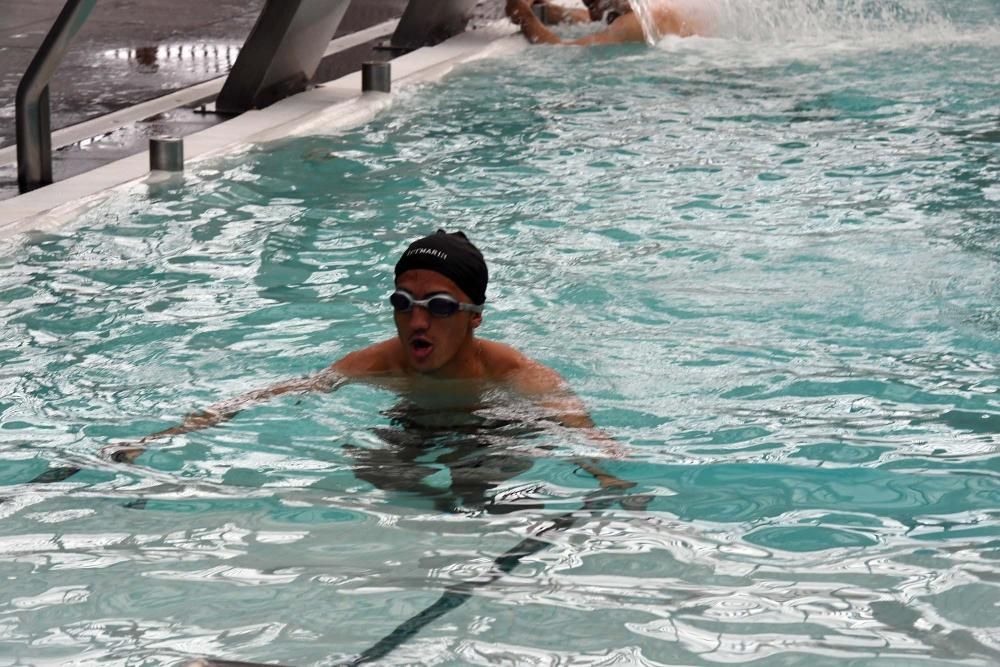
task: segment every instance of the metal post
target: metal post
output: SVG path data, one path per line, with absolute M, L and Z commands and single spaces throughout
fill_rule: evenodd
M 24 74 L 17 89 L 15 110 L 19 192 L 23 193 L 52 183 L 52 165 L 48 83 L 65 55 L 73 38 L 85 22 L 97 0 L 68 0 Z
M 391 64 L 388 62 L 363 62 L 361 71 L 362 79 L 362 92 L 378 92 L 389 93 L 391 89 Z
M 157 170 L 178 172 L 183 170 L 184 159 L 182 138 L 165 136 L 151 138 L 149 142 L 150 170 Z
M 38 107 L 39 153 L 42 157 L 40 174 L 45 184 L 53 183 L 52 164 L 51 127 L 50 98 L 50 88 L 47 84 L 40 95 Z

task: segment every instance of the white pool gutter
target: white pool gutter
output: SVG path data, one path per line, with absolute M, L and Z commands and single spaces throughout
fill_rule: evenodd
M 346 130 L 366 123 L 391 104 L 396 93 L 416 85 L 438 80 L 458 65 L 478 58 L 524 48 L 524 40 L 507 24 L 461 34 L 435 46 L 420 49 L 391 60 L 392 93 L 361 93 L 361 72 L 353 73 L 276 103 L 262 110 L 253 110 L 207 129 L 184 137 L 184 151 L 186 164 L 239 151 L 248 145 L 311 132 L 328 134 Z M 75 220 L 82 211 L 101 201 L 115 189 L 130 186 L 138 181 L 162 178 L 164 172 L 149 172 L 149 154 L 145 151 L 76 176 L 0 202 L 0 241 L 30 231 L 50 231 Z M 176 108 L 193 95 L 209 96 L 222 81 L 212 81 L 161 99 L 160 105 L 173 98 L 183 101 L 168 108 Z M 116 120 L 119 125 L 129 110 L 123 110 Z M 115 121 L 105 118 L 104 124 Z

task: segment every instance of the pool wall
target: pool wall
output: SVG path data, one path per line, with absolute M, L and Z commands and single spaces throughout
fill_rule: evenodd
M 361 93 L 361 72 L 356 72 L 276 103 L 264 109 L 249 111 L 229 121 L 185 137 L 184 152 L 188 163 L 238 151 L 251 144 L 268 141 L 316 128 L 325 133 L 340 131 L 363 124 L 394 102 L 395 94 Z M 51 230 L 71 222 L 80 211 L 101 201 L 111 190 L 144 179 L 154 182 L 168 176 L 159 172 L 149 172 L 149 155 L 144 152 L 0 203 L 0 240 L 25 232 Z M 463 33 L 432 47 L 422 48 L 392 60 L 392 88 L 395 93 L 412 86 L 440 79 L 457 65 L 490 54 L 523 48 L 524 42 L 509 24 Z

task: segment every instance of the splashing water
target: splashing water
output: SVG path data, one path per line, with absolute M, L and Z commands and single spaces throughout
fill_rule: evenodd
M 645 40 L 649 46 L 653 46 L 661 40 L 662 36 L 652 15 L 653 7 L 658 0 L 629 0 L 629 4 L 637 17 L 642 28 Z
M 744 41 L 795 41 L 837 38 L 859 39 L 903 31 L 911 34 L 915 31 L 954 33 L 955 24 L 949 17 L 957 8 L 928 0 L 777 0 L 628 0 L 640 23 L 646 43 L 653 46 L 663 38 L 655 19 L 655 13 L 661 7 L 667 6 L 698 25 L 711 26 L 709 31 L 713 36 Z
M 715 0 L 718 22 L 718 34 L 725 37 L 752 40 L 797 40 L 815 38 L 823 39 L 832 35 L 855 38 L 898 31 L 901 27 L 908 32 L 923 27 L 941 26 L 945 21 L 928 0 L 912 0 L 905 2 L 888 0 Z

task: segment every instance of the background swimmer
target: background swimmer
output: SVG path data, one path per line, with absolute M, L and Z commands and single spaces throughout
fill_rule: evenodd
M 646 37 L 639 17 L 627 0 L 582 0 L 587 9 L 568 8 L 541 0 L 532 3 L 527 0 L 507 0 L 506 12 L 511 21 L 520 26 L 523 35 L 532 43 L 589 45 L 625 43 L 646 41 Z M 659 36 L 674 35 L 683 37 L 710 34 L 711 24 L 707 12 L 696 3 L 661 0 L 649 4 L 649 18 Z M 569 23 L 603 22 L 608 25 L 604 30 L 573 40 L 563 40 L 544 25 L 532 11 L 532 4 L 544 4 L 550 23 Z

